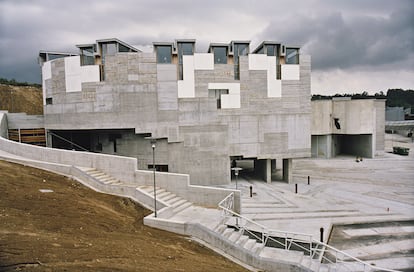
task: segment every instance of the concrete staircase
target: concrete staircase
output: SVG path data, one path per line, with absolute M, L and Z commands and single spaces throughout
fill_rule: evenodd
M 130 184 L 126 184 L 106 173 L 94 168 L 76 167 L 87 175 L 95 182 L 95 187 L 105 192 L 121 194 L 125 195 L 129 193 L 132 197 L 135 197 L 138 202 L 150 209 L 153 209 L 154 199 L 154 186 L 138 186 Z M 156 187 L 157 211 L 157 215 L 161 218 L 168 219 L 193 205 L 192 203 L 162 188 Z
M 177 214 L 193 205 L 194 204 L 162 188 L 156 187 L 156 196 L 157 202 L 161 202 L 164 206 L 170 208 L 163 211 L 160 211 L 159 216 L 166 219 L 170 218 L 174 215 Z M 152 197 L 154 197 L 154 190 L 153 186 L 138 186 L 136 189 L 139 191 Z

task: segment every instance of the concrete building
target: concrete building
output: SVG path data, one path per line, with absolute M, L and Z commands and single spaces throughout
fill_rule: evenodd
M 48 132 L 48 145 L 59 148 L 77 149 L 82 148 L 90 151 L 137 157 L 139 170 L 152 167 L 152 148 L 146 137 L 150 136 L 158 139 L 155 158 L 157 170 L 190 174 L 192 184 L 209 185 L 225 184 L 230 182 L 232 161 L 247 159 L 253 160 L 256 172 L 269 183 L 277 160 L 283 161 L 284 180 L 289 181 L 292 158 L 309 157 L 311 148 L 310 133 L 311 115 L 310 92 L 310 56 L 302 55 L 298 47 L 284 45 L 277 42 L 264 42 L 250 54 L 249 41 L 233 41 L 228 44 L 211 44 L 207 53 L 196 53 L 194 40 L 177 40 L 173 42 L 154 43 L 154 51 L 150 53 L 141 52 L 136 48 L 116 39 L 104 39 L 92 44 L 78 45 L 81 54 L 43 62 L 42 70 L 45 127 Z
M 322 100 L 312 101 L 312 157 L 318 157 L 329 158 L 334 157 L 340 154 L 345 154 L 371 158 L 384 153 L 385 146 L 385 99 L 363 99 L 355 100 L 348 97 L 335 97 L 330 100 Z

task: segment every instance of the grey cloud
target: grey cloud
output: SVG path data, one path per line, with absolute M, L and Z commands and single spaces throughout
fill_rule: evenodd
M 266 30 L 262 33 L 260 37 L 279 37 L 283 40 L 292 43 L 297 43 L 303 46 L 303 50 L 311 54 L 313 67 L 315 69 L 348 68 L 360 66 L 372 66 L 403 61 L 408 58 L 412 58 L 414 51 L 413 10 L 408 8 L 379 16 L 346 14 L 342 11 L 333 12 L 313 17 L 298 14 L 294 23 L 289 23 L 289 28 L 279 21 L 272 22 Z

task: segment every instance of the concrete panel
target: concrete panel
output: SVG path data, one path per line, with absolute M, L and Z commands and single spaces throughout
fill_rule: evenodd
M 286 120 L 286 125 L 288 129 L 288 149 L 302 148 L 306 149 L 307 148 L 311 148 L 311 140 L 310 119 L 308 115 L 289 115 Z
M 208 53 L 195 53 L 194 56 L 194 69 L 197 70 L 213 70 L 214 68 L 214 54 Z
M 52 78 L 51 61 L 47 61 L 49 62 L 45 62 L 42 67 L 42 82 L 43 100 L 43 105 L 46 105 L 46 80 L 50 79 Z
M 298 65 L 291 64 L 287 64 L 285 65 L 281 65 L 281 79 L 284 80 L 300 80 L 300 66 Z
M 82 69 L 80 70 L 81 76 L 81 82 L 99 82 L 100 80 L 100 75 L 99 66 L 97 65 L 90 65 L 86 66 L 82 66 L 80 68 Z
M 248 56 L 249 70 L 267 70 L 268 68 L 267 55 L 261 54 L 249 54 Z
M 194 72 L 194 57 L 192 56 L 183 56 L 183 80 L 179 80 L 178 83 L 178 98 L 191 98 L 195 97 L 195 93 Z

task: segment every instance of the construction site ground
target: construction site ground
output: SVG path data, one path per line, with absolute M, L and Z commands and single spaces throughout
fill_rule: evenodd
M 97 193 L 69 178 L 26 166 L 0 161 L 0 271 L 245 271 L 247 270 L 186 237 L 151 228 L 143 225 L 143 217 L 151 212 L 128 199 Z

